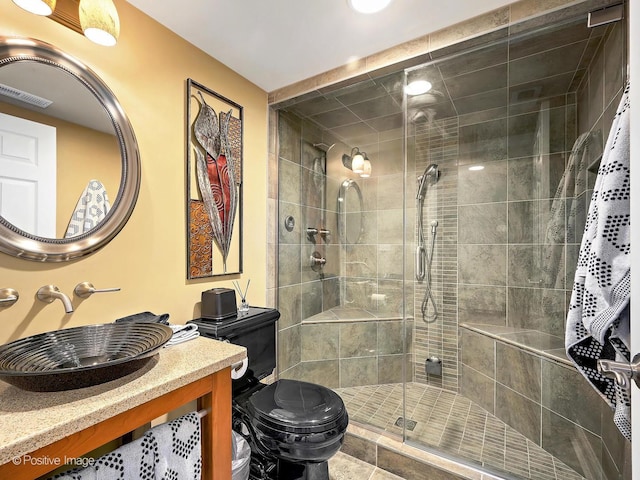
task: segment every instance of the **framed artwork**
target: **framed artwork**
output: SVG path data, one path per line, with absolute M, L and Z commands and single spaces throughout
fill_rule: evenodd
M 187 79 L 187 123 L 186 127 L 187 151 L 187 200 L 186 204 L 187 226 L 187 278 L 192 279 L 242 273 L 242 206 L 243 148 L 243 107 L 191 79 Z

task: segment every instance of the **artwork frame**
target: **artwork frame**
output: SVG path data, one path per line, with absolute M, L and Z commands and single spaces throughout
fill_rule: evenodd
M 219 94 L 189 77 L 186 86 L 186 241 L 186 279 L 194 279 L 242 274 L 243 269 L 243 106 Z

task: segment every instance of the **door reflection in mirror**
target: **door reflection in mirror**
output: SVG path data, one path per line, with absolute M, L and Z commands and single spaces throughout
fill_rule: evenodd
M 56 131 L 54 127 L 7 114 L 0 113 L 0 178 L 0 215 L 20 229 L 42 237 L 56 238 Z
M 0 181 L 3 189 L 0 198 L 0 216 L 20 230 L 42 238 L 61 239 L 85 233 L 98 226 L 105 217 L 93 215 L 80 229 L 68 226 L 79 218 L 78 201 L 91 181 L 97 179 L 104 184 L 105 190 L 115 197 L 119 191 L 122 173 L 120 149 L 110 117 L 91 91 L 71 74 L 52 65 L 24 60 L 0 67 L 0 130 L 5 147 L 0 155 Z M 42 131 L 48 129 L 53 138 L 44 137 Z

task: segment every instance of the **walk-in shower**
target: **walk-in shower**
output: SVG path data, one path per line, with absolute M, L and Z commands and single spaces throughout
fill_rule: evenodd
M 278 375 L 320 383 L 336 390 L 345 401 L 352 424 L 399 438 L 406 444 L 511 480 L 628 480 L 630 447 L 612 426 L 612 413 L 567 359 L 564 350 L 564 324 L 586 213 L 602 150 L 626 76 L 626 21 L 588 28 L 587 12 L 605 6 L 602 1 L 574 2 L 543 17 L 533 17 L 421 57 L 419 62 L 369 73 L 364 80 L 320 89 L 278 105 L 278 216 Z M 343 165 L 341 155 L 358 145 L 376 166 L 370 178 L 361 178 Z M 326 152 L 325 182 L 311 182 L 318 144 L 336 145 Z M 403 88 L 413 78 L 423 78 L 433 85 L 430 92 L 409 97 Z M 320 250 L 326 259 L 321 275 L 308 266 L 309 255 Z M 331 233 L 310 238 L 304 232 L 311 225 Z M 585 134 L 591 139 L 585 144 L 575 141 Z
M 427 167 L 422 175 L 418 179 L 419 183 L 416 196 L 417 206 L 417 243 L 415 256 L 416 260 L 416 280 L 425 282 L 426 287 L 420 310 L 423 321 L 434 322 L 438 316 L 438 311 L 431 287 L 432 279 L 432 264 L 438 225 L 438 221 L 433 219 L 430 223 L 430 246 L 428 251 L 425 242 L 425 238 L 423 212 L 424 203 L 429 182 L 433 184 L 438 180 L 439 176 L 438 165 L 432 164 Z M 427 312 L 430 307 L 431 311 Z

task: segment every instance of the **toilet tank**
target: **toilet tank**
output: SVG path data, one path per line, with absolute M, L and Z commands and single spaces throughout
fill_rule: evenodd
M 250 307 L 249 311 L 243 314 L 221 320 L 196 319 L 189 322 L 197 324 L 201 336 L 223 341 L 246 347 L 248 360 L 248 370 L 244 377 L 251 376 L 259 380 L 269 376 L 276 367 L 276 323 L 281 314 L 276 310 L 264 308 Z

